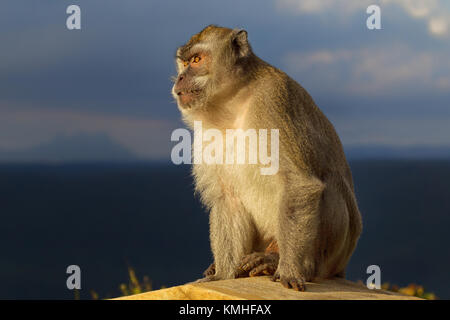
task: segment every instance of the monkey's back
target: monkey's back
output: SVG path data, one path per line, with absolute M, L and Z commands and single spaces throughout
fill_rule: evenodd
M 346 159 L 341 141 L 333 125 L 315 103 L 307 91 L 297 82 L 282 71 L 266 63 L 261 60 L 262 66 L 259 71 L 258 88 L 260 93 L 254 107 L 260 109 L 257 113 L 267 113 L 269 121 L 264 118 L 256 118 L 251 120 L 256 127 L 265 127 L 273 126 L 280 129 L 280 160 L 297 167 L 321 178 L 331 174 L 339 174 L 353 187 L 353 182 L 350 168 Z
M 317 242 L 317 265 L 316 276 L 327 277 L 343 271 L 355 247 L 362 229 L 362 222 L 360 213 L 356 202 L 351 171 L 345 156 L 341 142 L 332 124 L 317 106 L 311 97 L 301 85 L 280 70 L 265 63 L 261 69 L 258 84 L 260 94 L 253 106 L 260 109 L 259 113 L 268 113 L 268 120 L 255 118 L 253 124 L 257 127 L 266 127 L 270 125 L 280 129 L 280 175 L 285 175 L 291 171 L 299 176 L 314 177 L 321 181 L 325 187 L 322 200 L 321 219 L 322 236 Z M 300 185 L 284 186 L 294 191 L 300 189 Z

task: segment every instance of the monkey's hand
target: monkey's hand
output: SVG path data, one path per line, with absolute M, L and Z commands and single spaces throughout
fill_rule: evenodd
M 275 271 L 277 270 L 279 258 L 279 254 L 276 252 L 257 252 L 247 255 L 243 258 L 239 267 L 237 271 L 237 277 L 251 277 L 265 275 L 274 275 Z
M 216 275 L 215 274 L 216 270 L 215 269 L 215 263 L 213 263 L 203 272 L 203 276 L 206 278 L 210 276 Z
M 272 281 L 276 281 L 279 280 L 284 287 L 287 288 L 291 288 L 297 291 L 305 291 L 305 278 L 298 272 L 293 272 L 293 268 L 281 268 L 279 266 L 272 278 Z

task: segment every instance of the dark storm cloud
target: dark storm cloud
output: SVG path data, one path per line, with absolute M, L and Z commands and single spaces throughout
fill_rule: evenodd
M 0 4 L 0 123 L 4 125 L 0 138 L 0 149 L 29 146 L 63 135 L 102 131 L 134 152 L 143 155 L 164 155 L 170 145 L 170 137 L 163 136 L 149 148 L 144 139 L 137 139 L 141 135 L 156 136 L 162 127 L 168 136 L 171 129 L 179 126 L 179 113 L 170 95 L 170 76 L 174 74 L 173 58 L 176 47 L 182 44 L 194 33 L 211 23 L 232 27 L 242 27 L 248 30 L 251 43 L 257 54 L 301 82 L 335 124 L 345 144 L 450 144 L 450 133 L 444 124 L 450 117 L 448 102 L 450 98 L 450 42 L 446 36 L 435 37 L 428 25 L 433 18 L 431 14 L 417 18 L 415 8 L 409 8 L 404 1 L 391 1 L 392 5 L 382 7 L 383 31 L 368 31 L 365 27 L 365 3 L 351 0 L 342 3 L 345 9 L 324 0 L 318 7 L 315 2 L 291 0 L 239 1 L 75 1 L 82 9 L 82 31 L 68 31 L 65 26 L 67 1 L 22 1 L 4 0 Z M 105 119 L 99 129 L 89 118 Z M 128 126 L 115 129 L 121 116 Z M 441 11 L 446 14 L 450 11 L 445 7 Z M 65 120 L 71 122 L 70 126 L 63 125 Z

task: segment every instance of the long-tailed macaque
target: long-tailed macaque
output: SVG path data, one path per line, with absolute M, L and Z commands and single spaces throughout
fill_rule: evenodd
M 203 281 L 226 279 L 244 276 L 271 275 L 285 287 L 303 291 L 306 282 L 319 278 L 344 277 L 346 266 L 354 250 L 362 229 L 362 223 L 355 196 L 351 172 L 345 157 L 340 140 L 333 126 L 316 105 L 305 89 L 283 72 L 257 57 L 249 44 L 246 31 L 213 26 L 208 26 L 176 51 L 177 76 L 172 91 L 186 124 L 193 129 L 194 121 L 201 121 L 204 129 L 214 128 L 224 133 L 228 129 L 267 129 L 279 129 L 279 170 L 273 175 L 262 175 L 259 169 L 263 164 L 215 164 L 195 163 L 193 167 L 196 189 L 210 216 L 210 239 L 214 262 L 206 271 Z

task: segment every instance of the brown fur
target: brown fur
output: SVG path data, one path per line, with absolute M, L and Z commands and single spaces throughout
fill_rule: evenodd
M 261 252 L 274 241 L 279 253 L 279 263 L 275 276 L 286 286 L 301 290 L 304 282 L 319 278 L 342 276 L 362 230 L 362 224 L 354 193 L 351 172 L 346 160 L 341 143 L 332 125 L 316 105 L 308 93 L 295 81 L 281 71 L 258 58 L 252 51 L 245 31 L 209 26 L 193 37 L 177 51 L 178 79 L 174 85 L 173 94 L 177 100 L 185 122 L 191 127 L 195 120 L 203 120 L 203 128 L 232 129 L 279 129 L 280 141 L 279 173 L 271 176 L 260 175 L 259 165 L 212 165 L 202 164 L 194 165 L 193 170 L 197 191 L 210 212 L 210 236 L 215 265 L 215 275 L 209 276 L 209 280 L 233 278 L 242 258 L 254 252 Z M 208 58 L 207 63 L 197 70 L 193 67 L 183 68 L 180 63 L 188 59 L 197 46 Z M 180 103 L 179 96 L 180 91 L 194 86 L 201 89 L 187 106 Z M 199 77 L 203 77 L 202 86 L 197 85 Z

